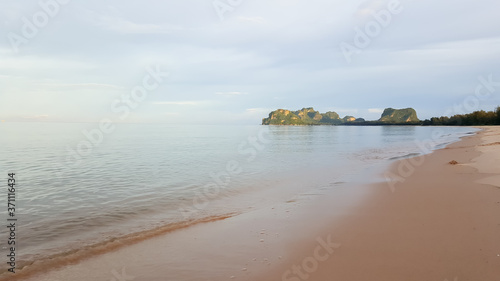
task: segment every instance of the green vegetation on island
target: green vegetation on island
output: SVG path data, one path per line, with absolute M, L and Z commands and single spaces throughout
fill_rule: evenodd
M 380 119 L 373 121 L 366 121 L 362 118 L 357 118 L 353 116 L 346 116 L 342 118 L 335 112 L 320 113 L 312 108 L 306 108 L 296 111 L 292 111 L 281 109 L 270 112 L 269 117 L 262 120 L 262 125 L 356 125 L 374 126 L 383 125 L 413 125 L 436 126 L 466 126 L 489 125 L 500 125 L 500 106 L 494 111 L 486 111 L 482 110 L 473 112 L 468 114 L 460 114 L 449 117 L 445 116 L 439 117 L 435 117 L 422 121 L 418 119 L 416 111 L 412 108 L 399 109 L 387 108 L 383 111 Z
M 339 115 L 335 112 L 320 113 L 316 111 L 311 107 L 309 108 L 304 108 L 300 110 L 296 111 L 292 111 L 283 109 L 279 109 L 271 112 L 268 118 L 264 118 L 262 122 L 263 125 L 339 125 L 347 123 L 364 122 L 364 119 L 357 119 L 352 116 L 347 116 L 341 119 Z
M 420 121 L 417 116 L 417 115 L 416 111 L 412 108 L 399 109 L 387 108 L 383 111 L 381 118 L 377 121 L 381 122 L 392 123 L 416 123 Z
M 264 118 L 261 123 L 264 125 L 367 125 L 390 124 L 412 124 L 420 122 L 417 117 L 416 111 L 412 108 L 402 109 L 395 109 L 389 108 L 385 109 L 381 118 L 377 121 L 366 121 L 362 118 L 357 118 L 353 116 L 347 116 L 340 118 L 339 114 L 335 112 L 320 113 L 311 107 L 296 111 L 292 111 L 284 109 L 279 109 L 271 112 L 268 118 Z

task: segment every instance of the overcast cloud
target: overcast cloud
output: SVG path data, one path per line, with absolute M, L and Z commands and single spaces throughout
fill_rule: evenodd
M 474 94 L 481 76 L 500 82 L 500 16 L 500 2 L 496 0 L 433 1 L 427 0 L 370 0 L 366 1 L 336 0 L 244 0 L 223 13 L 224 21 L 218 16 L 212 0 L 133 1 L 121 0 L 63 0 L 41 0 L 40 3 L 58 3 L 58 9 L 53 7 L 47 21 L 30 39 L 22 34 L 27 20 L 33 23 L 33 15 L 47 14 L 37 1 L 1 0 L 0 5 L 0 119 L 8 121 L 33 121 L 94 122 L 114 114 L 110 107 L 113 101 L 140 85 L 148 67 L 158 66 L 170 74 L 157 90 L 152 91 L 124 122 L 201 123 L 218 124 L 233 123 L 258 124 L 270 111 L 278 108 L 295 109 L 313 107 L 320 111 L 335 110 L 342 116 L 351 115 L 368 119 L 378 119 L 384 107 L 414 107 L 422 119 L 449 113 L 460 113 L 457 107 Z M 500 104 L 500 86 L 481 100 L 476 109 L 491 110 Z M 356 46 L 356 29 L 364 30 L 371 25 L 372 35 L 364 46 Z M 375 21 L 374 13 L 381 15 L 386 11 L 391 15 L 385 26 Z M 360 50 L 346 57 L 341 47 L 343 42 Z M 217 3 L 239 3 L 234 0 L 221 0 Z M 391 13 L 389 7 L 397 7 L 398 13 Z

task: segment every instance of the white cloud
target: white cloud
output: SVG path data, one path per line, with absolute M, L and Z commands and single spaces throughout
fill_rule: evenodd
M 259 24 L 263 24 L 267 22 L 266 21 L 264 18 L 260 17 L 243 17 L 242 16 L 238 17 L 238 19 L 239 21 L 255 23 Z
M 41 115 L 25 116 L 21 117 L 24 119 L 33 120 L 43 120 L 48 118 L 50 116 L 47 114 L 43 114 Z
M 13 49 L 8 48 L 0 47 L 0 55 L 12 55 L 14 51 Z
M 250 108 L 245 110 L 247 111 L 245 112 L 252 113 L 259 113 L 259 114 L 264 112 L 267 113 L 271 112 L 273 110 L 269 108 Z
M 144 107 L 136 110 L 136 115 L 161 116 L 166 112 L 180 112 L 190 108 L 234 114 L 254 121 L 274 109 L 282 107 L 293 109 L 314 105 L 322 112 L 328 107 L 342 115 L 380 115 L 375 106 L 402 104 L 416 108 L 426 108 L 430 116 L 437 116 L 458 99 L 475 91 L 478 76 L 492 73 L 497 82 L 500 41 L 498 10 L 500 6 L 499 0 L 467 0 L 458 5 L 453 1 L 401 1 L 406 9 L 367 47 L 351 65 L 347 65 L 338 45 L 342 41 L 353 42 L 356 26 L 363 28 L 367 20 L 373 20 L 371 12 L 386 8 L 387 0 L 322 0 L 304 1 L 296 0 L 252 1 L 227 14 L 229 20 L 220 23 L 210 1 L 200 4 L 197 0 L 144 2 L 125 0 L 85 1 L 76 5 L 67 5 L 62 13 L 16 54 L 12 53 L 8 38 L 0 43 L 0 111 L 7 116 L 35 116 L 46 113 L 52 118 L 79 120 L 90 116 L 94 119 L 109 113 L 109 95 L 125 88 L 122 94 L 129 94 L 131 88 L 141 82 L 146 66 L 162 64 L 173 76 L 149 97 Z M 0 14 L 5 21 L 0 26 L 6 31 L 21 32 L 21 15 L 32 16 L 32 11 L 15 1 L 2 1 Z M 226 122 L 225 113 L 216 116 Z M 361 103 L 360 109 L 351 108 Z
M 182 30 L 181 28 L 175 26 L 167 25 L 152 24 L 136 23 L 126 20 L 117 18 L 103 18 L 102 26 L 109 30 L 114 31 L 121 33 L 137 34 L 141 34 L 170 33 Z
M 248 93 L 240 92 L 218 92 L 216 93 L 217 95 L 232 96 L 245 95 Z
M 84 90 L 82 89 L 89 90 L 109 89 L 122 90 L 126 88 L 119 86 L 110 84 L 94 83 L 48 83 L 42 82 L 40 83 L 35 83 L 38 85 L 44 87 L 59 88 L 63 90 Z
M 397 60 L 405 57 L 407 62 L 412 62 L 415 64 L 422 64 L 427 67 L 432 64 L 437 65 L 453 65 L 462 64 L 471 65 L 483 61 L 489 61 L 500 58 L 498 51 L 500 44 L 500 37 L 492 37 L 488 38 L 474 39 L 466 40 L 450 41 L 430 44 L 416 48 L 393 52 Z
M 88 70 L 96 70 L 99 66 L 90 62 L 88 59 L 76 60 L 72 60 L 65 58 L 60 58 L 44 56 L 40 55 L 41 56 L 11 56 L 2 58 L 2 62 L 0 65 L 0 71 L 6 71 L 19 70 L 25 73 L 29 72 L 41 71 L 45 73 L 55 71 L 65 71 Z
M 184 28 L 175 25 L 160 23 L 137 23 L 119 16 L 100 14 L 94 11 L 86 10 L 85 13 L 89 15 L 89 19 L 93 24 L 110 31 L 127 34 L 161 34 L 172 33 L 178 31 L 184 30 Z
M 389 1 L 385 0 L 368 0 L 366 1 L 365 1 L 359 5 L 357 10 L 354 15 L 370 15 L 384 8 L 385 8 Z
M 371 108 L 367 110 L 369 111 L 367 112 L 372 113 L 383 113 L 384 109 L 376 108 Z
M 161 102 L 154 102 L 151 104 L 158 105 L 189 105 L 193 106 L 195 105 L 199 105 L 203 103 L 203 101 L 165 101 Z

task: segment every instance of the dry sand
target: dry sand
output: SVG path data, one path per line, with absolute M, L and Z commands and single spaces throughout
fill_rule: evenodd
M 500 188 L 500 128 L 489 127 L 475 136 L 466 138 L 444 149 L 437 151 L 418 160 L 414 159 L 413 163 L 422 163 L 404 182 L 396 183 L 393 193 L 384 193 L 381 183 L 379 191 L 339 225 L 324 228 L 324 233 L 332 233 L 342 245 L 327 261 L 319 263 L 317 271 L 311 273 L 309 280 L 383 280 L 388 281 L 395 280 L 434 280 L 438 281 L 451 280 L 500 280 Z M 300 264 L 315 245 L 311 243 L 307 246 L 301 246 L 303 254 L 298 251 L 296 256 L 290 260 L 289 264 Z M 278 280 L 286 268 L 282 267 L 267 275 L 263 280 Z M 398 170 L 407 171 L 404 167 L 412 161 L 404 160 L 393 165 L 391 171 L 398 176 Z M 456 165 L 448 164 L 453 160 L 458 161 Z
M 97 280 L 270 280 L 415 281 L 431 281 L 500 280 L 500 133 L 500 128 L 488 127 L 477 135 L 466 138 L 446 148 L 416 159 L 397 161 L 390 169 L 391 177 L 398 176 L 394 182 L 354 186 L 339 184 L 322 195 L 302 200 L 298 197 L 270 208 L 256 210 L 220 221 L 200 224 L 147 240 L 33 277 L 29 280 L 72 281 Z M 456 165 L 448 164 L 453 160 L 457 161 Z

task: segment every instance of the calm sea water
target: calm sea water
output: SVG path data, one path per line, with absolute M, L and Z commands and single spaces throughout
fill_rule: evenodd
M 362 176 L 362 171 L 375 165 L 384 165 L 392 160 L 409 155 L 427 153 L 418 143 L 425 143 L 426 148 L 439 148 L 477 130 L 472 128 L 394 126 L 390 127 L 334 127 L 326 126 L 290 127 L 268 126 L 179 126 L 151 124 L 120 124 L 110 133 L 97 133 L 98 124 L 0 123 L 0 171 L 6 179 L 8 172 L 16 173 L 17 188 L 16 197 L 18 225 L 17 237 L 19 258 L 24 260 L 37 259 L 123 235 L 167 224 L 223 214 L 243 212 L 257 203 L 238 199 L 248 193 L 264 189 L 285 188 L 278 183 L 285 179 L 289 180 L 306 175 L 308 171 L 328 170 L 326 178 L 337 181 L 348 181 Z M 234 199 L 238 204 L 207 204 L 222 198 Z M 7 180 L 0 199 L 2 206 L 7 204 Z M 321 181 L 311 181 L 309 188 L 320 187 Z M 3 211 L 1 221 L 6 222 L 7 214 Z

